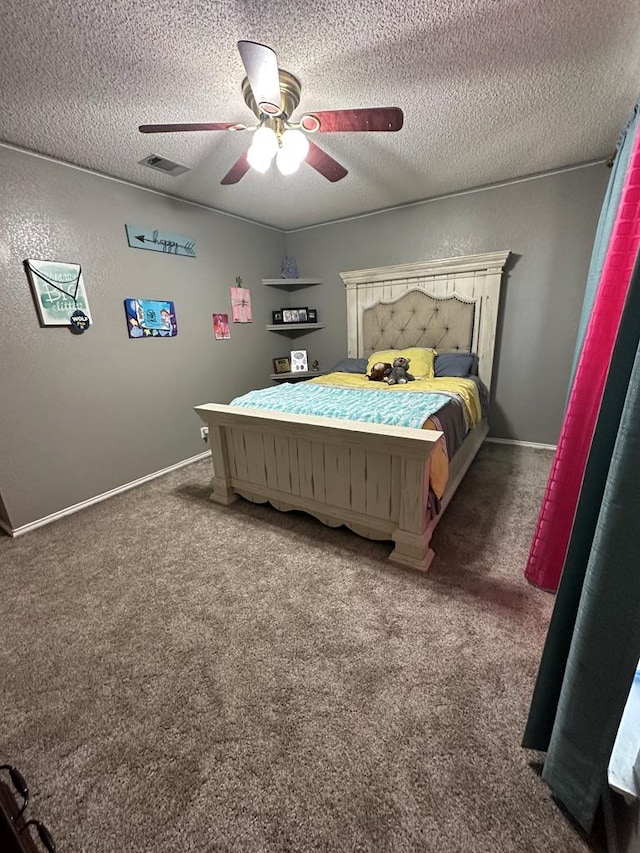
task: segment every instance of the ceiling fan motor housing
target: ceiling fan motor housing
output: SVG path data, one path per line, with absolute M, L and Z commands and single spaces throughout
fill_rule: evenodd
M 301 85 L 298 79 L 288 71 L 282 69 L 278 69 L 281 98 L 281 114 L 285 119 L 289 118 L 297 107 L 300 101 Z M 256 102 L 248 77 L 245 77 L 242 83 L 242 94 L 247 105 L 260 121 L 265 115 Z

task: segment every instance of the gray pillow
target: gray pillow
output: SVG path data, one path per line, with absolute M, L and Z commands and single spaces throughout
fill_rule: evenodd
M 435 377 L 465 377 L 476 371 L 474 369 L 476 357 L 473 353 L 452 352 L 450 353 L 443 353 L 436 356 L 434 364 L 434 371 Z
M 347 358 L 340 361 L 332 368 L 330 372 L 340 372 L 360 374 L 366 374 L 367 362 L 367 358 Z

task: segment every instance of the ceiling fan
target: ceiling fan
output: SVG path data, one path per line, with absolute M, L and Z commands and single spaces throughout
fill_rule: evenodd
M 197 131 L 254 131 L 252 143 L 220 182 L 224 185 L 235 184 L 252 168 L 265 173 L 274 158 L 281 174 L 293 174 L 303 160 L 332 183 L 338 181 L 348 174 L 348 170 L 306 136 L 318 132 L 399 131 L 404 123 L 402 109 L 391 107 L 321 111 L 304 113 L 297 122 L 291 121 L 291 116 L 300 103 L 301 83 L 292 73 L 278 68 L 276 54 L 270 47 L 250 41 L 238 41 L 238 48 L 246 73 L 242 86 L 244 101 L 257 117 L 258 124 L 251 126 L 232 122 L 140 125 L 139 130 L 143 133 L 155 133 Z

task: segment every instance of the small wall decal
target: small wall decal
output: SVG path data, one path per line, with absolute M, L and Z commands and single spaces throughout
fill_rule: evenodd
M 71 319 L 75 312 L 81 311 L 88 321 L 86 327 L 91 324 L 92 320 L 82 276 L 80 264 L 33 259 L 26 259 L 24 263 L 42 326 L 73 326 Z
M 216 340 L 225 340 L 230 338 L 229 316 L 225 313 L 213 313 L 213 319 L 214 335 Z
M 75 310 L 70 317 L 70 328 L 73 334 L 82 334 L 89 328 L 90 324 L 89 319 L 85 313 L 79 310 Z
M 129 298 L 124 301 L 128 333 L 130 338 L 158 337 L 171 337 L 177 335 L 177 324 L 174 305 L 173 301 L 146 300 L 142 299 Z
M 196 257 L 195 241 L 188 237 L 137 226 L 125 224 L 129 247 L 189 257 Z

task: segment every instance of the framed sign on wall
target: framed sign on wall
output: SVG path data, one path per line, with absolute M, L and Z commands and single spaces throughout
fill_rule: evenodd
M 130 247 L 144 250 L 160 252 L 164 254 L 177 255 L 196 258 L 196 251 L 195 242 L 192 238 L 167 232 L 162 232 L 158 230 L 126 224 L 125 226 L 128 243 Z
M 72 315 L 79 312 L 86 316 L 89 324 L 93 323 L 89 306 L 80 264 L 34 259 L 26 259 L 24 263 L 39 317 L 41 326 L 73 326 Z

